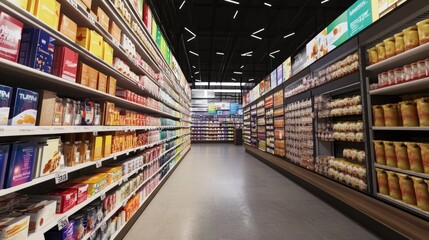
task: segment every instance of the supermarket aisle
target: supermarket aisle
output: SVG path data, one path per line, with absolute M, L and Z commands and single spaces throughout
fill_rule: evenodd
M 228 144 L 211 145 L 207 144 L 194 144 L 191 151 L 153 200 L 127 235 L 125 240 L 171 240 L 175 239 L 186 240 L 200 240 L 279 239 L 376 239 L 376 237 L 356 223 L 275 171 L 244 152 L 243 148 Z

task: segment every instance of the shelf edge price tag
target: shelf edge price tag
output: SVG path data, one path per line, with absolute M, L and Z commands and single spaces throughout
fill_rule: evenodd
M 67 0 L 71 5 L 73 7 L 76 9 L 77 9 L 77 1 L 75 0 Z
M 66 172 L 58 172 L 55 177 L 55 183 L 58 184 L 62 183 L 68 180 L 68 173 Z
M 98 160 L 100 161 L 96 161 L 96 168 L 98 168 L 102 167 L 102 161 Z
M 59 220 L 58 221 L 57 226 L 58 224 L 58 229 L 60 230 L 62 229 L 69 224 L 68 216 L 66 216 L 64 217 Z
M 102 193 L 104 194 L 101 194 L 100 199 L 102 202 L 106 197 L 106 193 Z
M 88 13 L 88 19 L 90 23 L 94 25 L 95 23 L 95 18 L 90 14 L 92 13 Z

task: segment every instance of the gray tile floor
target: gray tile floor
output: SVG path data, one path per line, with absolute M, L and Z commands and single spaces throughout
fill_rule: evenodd
M 244 148 L 230 144 L 194 144 L 191 151 L 152 201 L 136 223 L 127 234 L 125 240 L 242 240 L 261 239 L 265 240 L 290 239 L 378 239 L 374 235 L 330 206 L 266 165 L 245 153 Z

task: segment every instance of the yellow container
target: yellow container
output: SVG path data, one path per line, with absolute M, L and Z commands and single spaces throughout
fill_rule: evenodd
M 384 143 L 385 142 L 376 140 L 372 142 L 374 143 L 374 145 L 376 161 L 379 164 L 386 165 L 386 161 L 385 152 Z
M 404 36 L 405 49 L 406 51 L 416 47 L 419 46 L 419 38 L 417 28 L 416 26 L 412 26 L 408 28 L 403 30 Z
M 418 144 L 414 142 L 407 142 L 405 143 L 407 146 L 407 151 L 408 157 L 410 164 L 410 170 L 416 172 L 423 173 L 424 171 L 421 153 L 421 150 Z
M 419 120 L 420 126 L 429 126 L 429 98 L 418 98 L 420 99 L 416 99 L 415 101 L 417 105 L 417 109 Z
M 391 171 L 387 171 L 389 189 L 389 193 L 390 197 L 391 197 L 398 200 L 402 200 L 402 196 L 399 181 L 399 179 L 396 173 Z
M 377 174 L 378 192 L 381 194 L 385 195 L 389 195 L 389 188 L 388 181 L 388 177 L 385 171 L 382 169 L 377 168 L 376 170 Z
M 402 142 L 394 142 L 395 148 L 395 152 L 397 163 L 399 169 L 408 170 L 410 170 L 410 164 L 408 159 L 407 146 Z
M 373 119 L 374 119 L 373 125 L 378 127 L 379 126 L 385 126 L 384 118 L 384 114 L 383 107 L 380 105 L 374 105 L 376 106 L 372 106 L 373 115 Z
M 404 174 L 397 173 L 397 174 L 399 178 L 399 182 L 402 196 L 402 200 L 406 203 L 412 205 L 417 205 L 416 195 L 415 195 L 413 182 L 411 178 L 408 175 Z
M 377 63 L 379 61 L 378 56 L 377 50 L 375 47 L 367 50 L 369 59 L 370 65 Z
M 416 197 L 417 205 L 417 207 L 425 211 L 429 211 L 429 192 L 427 183 L 421 178 L 416 177 L 412 177 L 414 185 L 414 189 Z
M 424 173 L 429 174 L 429 143 L 418 143 L 419 146 L 421 150 L 422 163 L 423 165 Z
M 428 42 L 429 42 L 429 19 L 424 19 L 426 20 L 421 21 L 416 24 L 417 25 L 419 40 L 420 45 L 424 44 Z
M 403 124 L 403 126 L 408 127 L 415 127 L 419 126 L 419 120 L 417 110 L 417 106 L 415 102 L 413 101 L 402 101 L 404 102 L 400 102 L 399 106 L 400 106 Z
M 399 126 L 401 125 L 398 110 L 398 105 L 396 104 L 387 104 L 382 106 L 383 107 L 385 123 L 385 126 L 391 127 L 394 126 Z
M 404 35 L 403 33 L 399 33 L 394 35 L 395 43 L 395 53 L 398 54 L 399 54 L 405 51 Z
M 380 43 L 376 45 L 376 48 L 378 57 L 378 61 L 382 61 L 386 59 L 386 55 L 385 46 L 383 43 Z
M 395 150 L 395 146 L 393 143 L 393 142 L 388 141 L 384 141 L 384 145 L 386 161 L 387 166 L 392 167 L 398 168 L 397 167 L 397 162 Z
M 391 38 L 386 39 L 383 41 L 385 48 L 385 54 L 386 58 L 389 58 L 395 56 L 396 54 L 395 38 L 393 37 L 389 37 Z

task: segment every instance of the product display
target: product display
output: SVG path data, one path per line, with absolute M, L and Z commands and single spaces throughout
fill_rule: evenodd
M 240 115 L 211 115 L 201 114 L 196 112 L 192 112 L 191 121 L 192 126 L 191 131 L 191 138 L 192 142 L 233 142 L 234 129 L 239 129 L 243 128 L 243 117 Z

